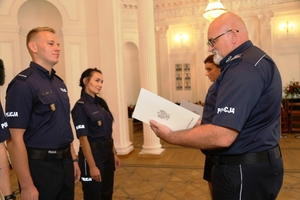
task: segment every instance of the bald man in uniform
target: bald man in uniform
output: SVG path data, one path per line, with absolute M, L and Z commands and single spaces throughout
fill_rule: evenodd
M 150 126 L 157 136 L 169 143 L 188 147 L 199 148 L 209 157 L 214 164 L 211 175 L 214 200 L 234 199 L 251 200 L 275 200 L 282 185 L 284 168 L 279 145 L 280 133 L 280 126 L 279 122 L 282 93 L 282 86 L 280 74 L 274 61 L 263 51 L 253 45 L 248 36 L 248 32 L 244 22 L 238 15 L 228 12 L 215 19 L 208 28 L 208 50 L 214 54 L 214 62 L 220 66 L 221 74 L 215 82 L 215 87 L 210 91 L 214 104 L 207 108 L 212 110 L 214 114 L 211 123 L 184 130 L 173 131 L 169 128 L 151 119 Z

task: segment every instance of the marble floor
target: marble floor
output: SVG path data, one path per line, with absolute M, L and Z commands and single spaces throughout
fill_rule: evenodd
M 206 200 L 210 199 L 207 183 L 202 179 L 203 169 L 204 157 L 199 150 L 180 147 L 167 144 L 162 141 L 162 147 L 166 150 L 162 156 L 152 157 L 139 156 L 139 152 L 141 151 L 143 138 L 141 130 L 134 133 L 134 142 L 133 140 L 134 149 L 129 155 L 123 156 L 119 156 L 122 163 L 121 167 L 116 170 L 115 175 L 115 184 L 113 200 Z M 285 168 L 284 180 L 282 188 L 277 199 L 280 200 L 293 200 L 300 199 L 300 139 L 295 138 L 295 134 L 286 134 L 288 138 L 282 138 L 280 142 Z M 83 200 L 80 182 L 76 183 L 76 195 L 75 200 Z M 18 192 L 15 176 L 12 169 L 11 174 L 13 185 L 13 189 Z M 19 194 L 16 196 L 20 199 Z

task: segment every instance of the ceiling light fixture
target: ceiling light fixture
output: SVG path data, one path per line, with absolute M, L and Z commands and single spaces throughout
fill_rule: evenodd
M 203 14 L 204 18 L 210 21 L 210 22 L 214 20 L 216 18 L 222 14 L 227 12 L 225 8 L 221 2 L 219 1 L 221 0 L 209 0 L 209 2 Z

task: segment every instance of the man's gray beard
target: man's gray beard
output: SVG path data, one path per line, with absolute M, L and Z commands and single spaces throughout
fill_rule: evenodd
M 217 50 L 215 50 L 213 51 L 214 55 L 213 60 L 215 64 L 219 65 L 221 60 L 224 58 L 219 54 Z

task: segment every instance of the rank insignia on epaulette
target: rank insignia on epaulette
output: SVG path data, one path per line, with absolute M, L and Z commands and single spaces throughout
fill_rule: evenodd
M 50 107 L 52 111 L 55 111 L 56 109 L 55 104 L 53 103 L 49 105 L 51 106 Z
M 102 125 L 102 120 L 100 120 L 97 122 L 99 127 L 100 126 Z

